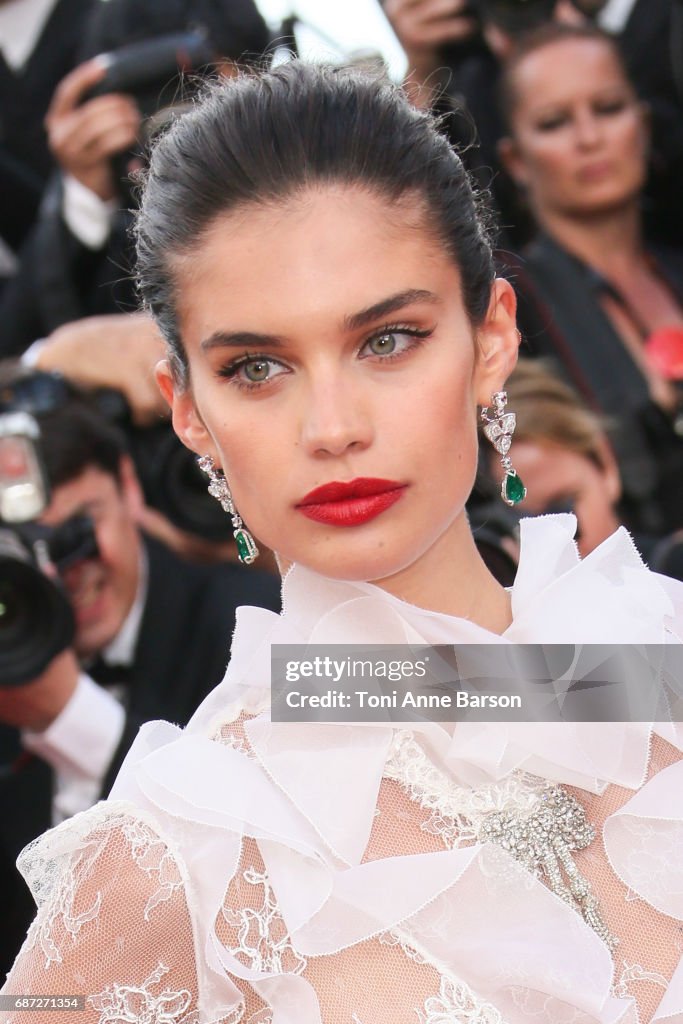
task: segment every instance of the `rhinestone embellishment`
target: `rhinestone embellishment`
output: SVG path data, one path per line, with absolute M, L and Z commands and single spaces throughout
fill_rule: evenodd
M 585 921 L 603 940 L 612 952 L 619 941 L 608 929 L 601 916 L 598 900 L 590 884 L 580 872 L 571 855 L 575 851 L 587 848 L 595 837 L 595 830 L 586 817 L 584 809 L 575 798 L 560 785 L 551 785 L 544 788 L 537 807 L 526 816 L 510 811 L 495 812 L 486 816 L 479 829 L 479 840 L 497 843 L 534 874 L 545 876 L 552 891 L 581 914 Z

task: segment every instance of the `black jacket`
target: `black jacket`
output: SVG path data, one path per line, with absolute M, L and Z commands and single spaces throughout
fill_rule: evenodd
M 54 165 L 49 151 L 43 122 L 55 88 L 60 81 L 75 65 L 85 26 L 94 0 L 58 0 L 26 64 L 19 70 L 10 69 L 0 52 L 0 193 L 3 197 L 0 207 L 0 235 L 13 247 L 18 247 L 27 233 L 35 217 L 43 188 Z
M 651 399 L 646 381 L 600 304 L 600 292 L 607 287 L 596 272 L 565 251 L 551 237 L 541 234 L 520 260 L 505 253 L 504 271 L 512 278 L 519 298 L 518 319 L 525 341 L 522 354 L 552 358 L 560 374 L 580 393 L 588 405 L 605 416 L 618 463 L 623 486 L 622 519 L 632 531 L 660 536 L 683 526 L 683 438 L 676 433 L 672 421 Z M 650 250 L 662 276 L 683 305 L 683 251 L 660 248 Z

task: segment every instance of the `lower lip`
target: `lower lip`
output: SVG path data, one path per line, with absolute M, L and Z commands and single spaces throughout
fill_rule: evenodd
M 335 526 L 352 526 L 361 525 L 375 518 L 396 503 L 403 495 L 405 488 L 401 487 L 370 496 L 351 498 L 341 501 L 325 502 L 317 504 L 298 506 L 300 512 L 314 521 Z

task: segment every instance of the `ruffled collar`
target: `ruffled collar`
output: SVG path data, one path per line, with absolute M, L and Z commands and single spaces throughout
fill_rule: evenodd
M 334 808 L 325 808 L 317 799 L 314 826 L 344 861 L 354 862 L 364 847 L 392 731 L 392 725 L 353 727 L 328 724 L 272 725 L 268 713 L 271 643 L 403 643 L 423 645 L 462 643 L 599 643 L 659 644 L 675 637 L 683 599 L 676 606 L 661 579 L 646 568 L 625 529 L 620 529 L 582 561 L 574 542 L 576 517 L 568 514 L 522 520 L 520 565 L 512 594 L 513 622 L 502 637 L 466 620 L 414 607 L 369 583 L 330 580 L 296 565 L 284 579 L 282 615 L 250 607 L 239 609 L 230 665 L 223 683 L 210 695 L 190 723 L 189 731 L 215 735 L 223 723 L 245 709 L 257 715 L 248 724 L 249 739 L 267 771 L 311 820 L 309 777 L 299 777 L 296 750 L 315 751 L 321 778 L 334 779 L 336 798 Z M 460 784 L 477 785 L 500 780 L 516 769 L 600 794 L 610 782 L 636 790 L 646 776 L 652 728 L 648 723 L 460 724 L 450 729 L 434 722 L 417 725 L 424 743 Z M 367 821 L 359 828 L 358 788 L 347 769 L 346 750 L 372 786 L 367 787 Z M 676 725 L 656 726 L 665 738 L 683 748 Z

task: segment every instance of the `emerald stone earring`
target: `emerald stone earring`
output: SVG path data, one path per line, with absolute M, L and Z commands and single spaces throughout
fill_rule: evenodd
M 218 500 L 223 508 L 231 517 L 234 537 L 240 562 L 249 565 L 258 557 L 259 551 L 253 537 L 245 527 L 235 507 L 230 489 L 223 472 L 217 469 L 211 456 L 206 455 L 198 458 L 197 463 L 200 469 L 209 476 L 208 493 Z
M 501 497 L 508 505 L 513 506 L 523 501 L 527 494 L 527 490 L 512 464 L 509 453 L 516 424 L 515 413 L 505 412 L 507 401 L 507 392 L 500 391 L 493 394 L 491 401 L 493 408 L 493 416 L 488 415 L 489 406 L 481 408 L 481 419 L 483 423 L 483 432 L 494 448 L 501 456 L 501 461 L 505 474 L 501 487 Z

